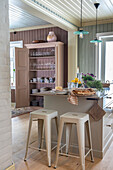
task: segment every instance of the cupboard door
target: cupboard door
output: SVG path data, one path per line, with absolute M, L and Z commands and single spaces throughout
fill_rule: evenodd
M 29 102 L 28 89 L 28 84 L 29 80 L 28 73 L 29 73 L 28 68 L 29 61 L 28 60 L 28 49 L 24 48 L 22 49 L 16 48 L 15 51 L 15 59 L 16 69 L 15 67 L 16 75 L 16 105 L 17 109 L 19 107 L 24 107 L 29 106 Z

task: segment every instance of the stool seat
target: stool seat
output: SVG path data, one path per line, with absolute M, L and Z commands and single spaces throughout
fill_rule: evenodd
M 58 112 L 54 110 L 42 109 L 38 110 L 36 110 L 30 113 L 32 116 L 32 118 L 37 118 L 41 119 L 42 117 L 42 120 L 45 116 L 48 117 L 52 118 L 58 115 Z
M 71 120 L 76 123 L 78 120 L 81 120 L 85 122 L 89 119 L 89 115 L 85 113 L 80 113 L 72 112 L 68 112 L 60 116 L 60 118 L 63 118 L 64 120 L 67 119 L 65 120 L 69 119 L 69 122 Z
M 70 141 L 71 135 L 72 124 L 76 124 L 77 129 L 78 143 L 79 147 L 79 151 L 81 162 L 81 164 L 82 170 L 85 170 L 85 158 L 90 152 L 91 158 L 92 163 L 94 161 L 93 158 L 92 142 L 91 137 L 90 123 L 89 119 L 89 115 L 85 113 L 68 112 L 60 116 L 60 122 L 58 138 L 57 150 L 56 157 L 55 166 L 54 168 L 58 167 L 57 166 L 58 161 L 59 151 L 60 148 L 62 135 L 64 124 L 66 124 L 66 154 L 62 154 L 64 155 L 68 155 L 69 156 L 68 152 L 69 150 Z M 85 124 L 86 126 L 86 127 L 88 134 L 89 150 L 85 155 Z
M 42 109 L 38 110 L 37 110 L 30 113 L 29 125 L 28 134 L 26 147 L 26 151 L 24 160 L 26 161 L 27 156 L 28 148 L 37 149 L 40 151 L 41 149 L 42 151 L 41 147 L 42 141 L 43 125 L 44 124 L 45 135 L 46 145 L 47 156 L 48 164 L 49 168 L 51 165 L 51 120 L 54 119 L 55 119 L 56 126 L 57 132 L 58 134 L 58 112 L 54 110 Z M 38 143 L 39 147 L 37 148 L 29 146 L 30 132 L 31 134 L 32 121 L 37 121 L 38 123 Z

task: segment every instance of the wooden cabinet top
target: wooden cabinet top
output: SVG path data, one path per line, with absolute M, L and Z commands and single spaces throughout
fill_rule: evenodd
M 24 44 L 25 47 L 29 49 L 39 48 L 43 48 L 54 47 L 60 45 L 64 45 L 64 43 L 62 42 L 46 42 L 48 43 L 43 43 L 29 44 Z

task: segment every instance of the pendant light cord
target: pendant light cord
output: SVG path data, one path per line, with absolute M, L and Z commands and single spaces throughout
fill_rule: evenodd
M 81 1 L 81 28 L 82 26 L 82 0 Z
M 96 8 L 96 34 L 97 32 L 97 14 L 98 10 L 97 9 L 99 8 Z

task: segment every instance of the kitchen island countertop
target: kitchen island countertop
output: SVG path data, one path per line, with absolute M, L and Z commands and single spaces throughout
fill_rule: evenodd
M 112 87 L 110 88 L 104 88 L 104 90 L 102 92 L 98 91 L 97 90 L 96 94 L 89 96 L 79 96 L 80 98 L 83 97 L 87 99 L 89 99 L 94 100 L 92 99 L 97 100 L 98 100 L 108 95 L 113 94 L 113 88 Z M 54 92 L 50 91 L 46 91 L 44 92 L 40 92 L 33 94 L 30 95 L 35 96 L 55 96 L 68 97 L 69 93 L 71 92 L 68 92 L 68 94 L 57 94 Z

